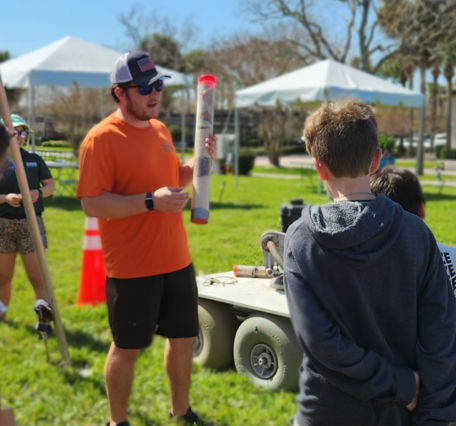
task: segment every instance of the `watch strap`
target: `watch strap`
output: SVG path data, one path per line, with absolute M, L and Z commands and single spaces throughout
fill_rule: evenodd
M 154 201 L 153 196 L 151 192 L 147 192 L 149 193 L 146 193 L 145 201 L 145 205 L 147 209 L 147 210 L 152 211 L 154 210 Z

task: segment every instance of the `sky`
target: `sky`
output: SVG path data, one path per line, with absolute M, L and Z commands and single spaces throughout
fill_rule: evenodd
M 150 0 L 146 1 L 112 0 L 0 0 L 0 51 L 8 50 L 13 58 L 50 44 L 67 36 L 75 37 L 119 51 L 129 50 L 124 34 L 125 30 L 118 18 L 121 13 L 128 14 L 135 3 L 147 16 L 155 10 L 157 15 L 168 17 L 175 27 L 181 28 L 190 23 L 195 24 L 200 30 L 194 44 L 205 45 L 212 39 L 213 35 L 221 35 L 254 27 L 239 11 L 239 0 Z
M 0 0 L 0 51 L 8 50 L 13 58 L 45 46 L 68 36 L 79 38 L 123 53 L 135 47 L 125 34 L 125 28 L 119 21 L 119 14 L 128 15 L 134 5 L 145 16 L 149 16 L 154 12 L 158 18 L 166 17 L 179 32 L 187 26 L 195 26 L 198 30 L 187 49 L 210 46 L 211 41 L 234 32 L 253 32 L 260 31 L 260 24 L 251 22 L 240 10 L 241 0 L 81 0 Z M 338 23 L 342 38 L 344 34 L 345 8 L 330 0 L 318 0 L 319 4 L 326 6 L 319 8 L 319 20 L 324 26 L 331 25 L 334 32 Z M 356 50 L 356 35 L 354 35 L 352 48 Z M 419 86 L 417 72 L 415 88 Z M 443 76 L 439 83 L 444 84 Z

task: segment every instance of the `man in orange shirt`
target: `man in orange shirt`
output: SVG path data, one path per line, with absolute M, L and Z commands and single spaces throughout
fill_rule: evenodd
M 188 194 L 182 191 L 192 182 L 194 158 L 181 167 L 169 132 L 157 118 L 164 75 L 157 72 L 149 54 L 142 51 L 132 51 L 118 58 L 111 76 L 111 93 L 119 107 L 113 114 L 93 128 L 85 138 L 80 151 L 80 178 L 77 195 L 86 214 L 98 218 L 107 274 L 106 293 L 109 319 L 113 340 L 105 365 L 105 377 L 111 418 L 107 426 L 130 426 L 127 417 L 128 402 L 133 380 L 135 362 L 140 349 L 151 345 L 154 332 L 167 338 L 165 353 L 165 366 L 169 381 L 172 407 L 169 415 L 178 418 L 191 425 L 203 425 L 202 420 L 190 409 L 189 396 L 193 341 L 198 332 L 197 289 L 181 212 L 188 199 Z M 216 154 L 216 138 L 212 135 L 206 141 L 206 146 L 213 162 Z

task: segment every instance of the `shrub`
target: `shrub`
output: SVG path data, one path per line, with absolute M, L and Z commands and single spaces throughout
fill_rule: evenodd
M 396 150 L 396 157 L 402 157 L 407 155 L 408 153 L 408 148 L 404 147 L 406 146 L 401 146 L 399 145 Z
M 170 133 L 172 137 L 173 142 L 181 142 L 182 136 L 182 129 L 180 125 L 170 124 L 172 125 L 167 126 L 168 130 Z M 190 145 L 189 140 L 193 135 L 193 131 L 186 127 L 185 132 L 185 136 L 187 143 L 187 145 Z M 191 144 L 192 146 L 193 144 L 193 140 Z
M 172 137 L 173 141 L 180 141 L 181 139 L 181 127 L 177 125 L 172 124 L 172 125 L 167 126 L 168 130 L 170 133 Z
M 41 146 L 45 147 L 62 148 L 67 148 L 67 147 L 71 148 L 72 146 L 73 145 L 69 142 L 64 140 L 52 140 L 48 141 L 42 142 Z
M 305 149 L 305 144 L 298 144 L 300 145 L 282 146 L 281 149 L 281 153 L 282 155 L 301 154 L 307 154 L 306 147 Z
M 383 150 L 388 149 L 392 152 L 394 151 L 395 145 L 395 139 L 392 137 L 385 134 L 381 133 L 378 138 L 379 140 L 379 147 Z
M 254 151 L 250 149 L 241 149 L 239 153 L 239 174 L 242 175 L 248 175 L 253 168 L 254 166 L 256 156 L 255 151 Z
M 247 146 L 250 147 L 256 148 L 261 146 L 262 145 L 262 141 L 258 139 L 254 138 L 250 139 L 248 139 L 246 143 Z
M 440 159 L 447 159 L 446 156 L 446 146 L 444 145 L 440 145 L 435 147 L 436 155 L 437 158 Z M 448 159 L 456 159 L 456 148 L 451 148 L 450 153 L 450 158 Z

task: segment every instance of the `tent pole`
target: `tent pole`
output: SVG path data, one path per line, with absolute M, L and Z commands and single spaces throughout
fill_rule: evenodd
M 30 78 L 29 76 L 28 81 L 28 90 L 27 97 L 28 111 L 27 122 L 28 122 L 30 126 L 32 122 L 32 88 Z M 29 149 L 29 145 L 31 142 L 31 138 L 28 138 L 27 143 L 27 149 Z
M 419 133 L 419 137 L 417 154 L 416 165 L 416 175 L 423 175 L 423 167 L 424 145 L 424 132 L 425 112 L 425 108 L 426 100 L 425 98 L 423 106 L 421 110 L 420 122 Z
M 235 148 L 234 158 L 235 164 L 234 163 L 235 169 L 235 186 L 238 187 L 239 169 L 239 151 L 240 137 L 239 130 L 240 132 L 239 119 L 239 114 L 238 109 L 236 105 L 236 98 L 235 101 L 235 109 L 234 107 L 235 113 L 235 144 L 234 148 Z
M 182 95 L 181 116 L 181 147 L 182 151 L 181 156 L 181 161 L 182 165 L 185 164 L 186 142 L 186 92 L 186 88 L 182 88 Z
M 100 108 L 101 122 L 105 117 L 106 113 L 105 112 L 105 101 L 104 90 L 102 87 L 100 90 Z
M 61 322 L 56 300 L 47 263 L 45 256 L 45 252 L 40 233 L 25 171 L 16 137 L 14 135 L 7 98 L 1 78 L 0 79 L 0 106 L 5 124 L 11 135 L 10 151 L 16 168 L 16 177 L 18 182 L 27 219 L 35 251 L 37 255 L 38 263 L 46 294 L 49 303 L 52 308 L 54 316 L 54 323 L 58 344 L 62 358 L 62 363 L 64 367 L 70 365 L 70 359 L 63 327 Z

